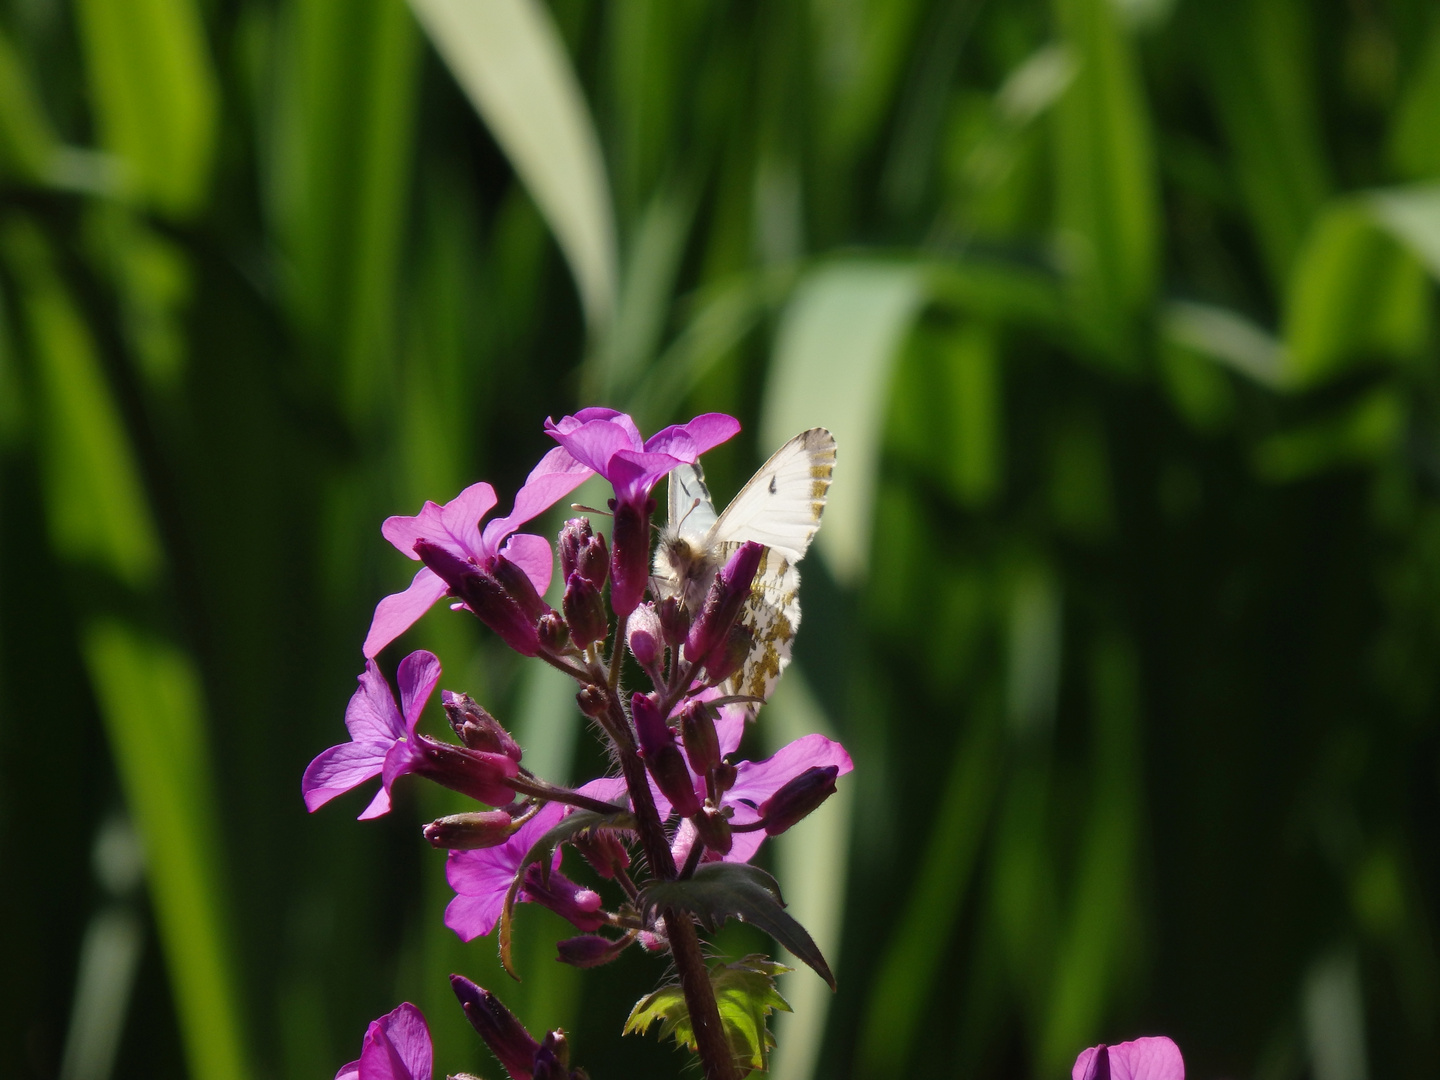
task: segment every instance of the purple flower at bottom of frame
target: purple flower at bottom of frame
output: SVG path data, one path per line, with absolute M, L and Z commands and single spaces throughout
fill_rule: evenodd
M 346 710 L 345 723 L 352 740 L 327 749 L 310 762 L 302 781 L 302 794 L 310 813 L 334 798 L 383 773 L 386 759 L 398 744 L 414 738 L 416 724 L 441 675 L 441 666 L 435 655 L 419 649 L 402 660 L 397 671 L 400 694 L 399 706 L 374 660 L 369 660 Z M 381 816 L 389 811 L 391 782 L 386 782 L 359 817 L 363 820 Z
M 741 429 L 737 419 L 718 413 L 701 414 L 684 425 L 673 425 L 644 440 L 631 416 L 608 408 L 591 407 L 557 421 L 546 420 L 545 429 L 575 461 L 612 483 L 618 503 L 641 506 L 659 479 L 681 464 L 695 464 L 702 454 L 733 437 Z
M 500 917 L 505 896 L 525 855 L 539 838 L 561 820 L 568 808 L 552 801 L 543 807 L 505 843 L 491 848 L 450 852 L 446 867 L 447 881 L 457 894 L 445 911 L 444 922 L 465 941 L 490 934 Z M 547 897 L 532 897 L 524 886 L 517 895 L 518 902 L 538 900 L 587 931 L 599 927 L 587 917 L 600 908 L 600 895 L 573 882 L 560 873 L 561 854 L 558 850 L 553 856 Z M 578 789 L 581 793 L 603 800 L 618 798 L 625 788 L 622 780 L 606 778 L 589 782 Z M 531 867 L 530 874 L 536 874 L 539 867 Z
M 335 1080 L 431 1080 L 433 1068 L 433 1049 L 431 1037 L 424 1017 L 415 1006 L 407 1002 L 370 1024 L 363 1041 L 360 1058 L 344 1066 L 337 1072 Z
M 1078 1056 L 1072 1071 L 1072 1080 L 1184 1080 L 1184 1065 L 1180 1051 L 1172 1040 L 1164 1036 L 1152 1036 L 1110 1046 L 1103 1044 L 1085 1050 Z
M 435 544 L 456 557 L 480 566 L 503 551 L 506 558 L 520 567 L 542 596 L 548 587 L 553 569 L 553 551 L 543 537 L 514 532 L 519 526 L 539 515 L 589 477 L 591 471 L 560 447 L 547 453 L 522 485 L 509 516 L 491 521 L 481 531 L 479 524 L 498 502 L 493 487 L 483 482 L 469 486 L 443 507 L 428 500 L 416 516 L 391 516 L 382 524 L 382 535 L 409 559 L 419 560 L 414 544 L 421 539 Z M 427 567 L 421 567 L 406 590 L 383 598 L 377 606 L 362 650 L 367 658 L 372 657 L 416 622 L 449 589 L 445 581 Z

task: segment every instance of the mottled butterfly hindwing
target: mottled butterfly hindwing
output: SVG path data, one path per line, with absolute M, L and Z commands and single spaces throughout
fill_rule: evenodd
M 717 518 L 699 466 L 681 466 L 669 475 L 669 526 L 662 535 L 654 560 L 655 580 L 662 596 L 678 595 L 696 612 L 717 570 L 738 546 L 752 540 L 767 546 L 740 620 L 754 635 L 754 646 L 743 668 L 726 685 L 725 692 L 767 700 L 789 659 L 800 616 L 798 600 L 799 575 L 795 565 L 804 556 L 819 527 L 835 462 L 835 442 L 828 431 L 816 427 L 798 435 L 780 447 Z

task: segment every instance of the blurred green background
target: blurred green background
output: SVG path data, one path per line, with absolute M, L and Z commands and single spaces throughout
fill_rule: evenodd
M 806 579 L 798 659 L 752 737 L 756 753 L 817 727 L 843 738 L 858 764 L 839 797 L 765 856 L 841 979 L 834 997 L 806 970 L 787 977 L 776 1080 L 897 1075 L 1061 1078 L 1082 1046 L 1162 1031 L 1178 1039 L 1194 1078 L 1358 1080 L 1440 1074 L 1440 349 L 1440 11 L 1432 0 L 552 0 L 6 0 L 0 27 L 0 1075 L 26 1080 L 326 1078 L 357 1053 L 366 1022 L 409 998 L 430 1015 L 442 1070 L 498 1075 L 448 994 L 452 969 L 492 986 L 534 1027 L 565 1025 L 595 1078 L 677 1075 L 685 1056 L 618 1028 L 663 966 L 640 954 L 583 975 L 554 963 L 549 912 L 520 912 L 520 984 L 500 973 L 490 940 L 464 947 L 439 921 L 449 891 L 417 825 L 452 804 L 415 784 L 385 821 L 357 824 L 361 795 L 306 816 L 298 787 L 307 760 L 338 739 L 372 606 L 414 570 L 379 537 L 379 521 L 488 478 L 507 500 L 546 444 L 540 422 L 592 402 L 632 409 L 647 429 L 714 408 L 741 416 L 746 431 L 709 463 L 713 489 L 725 499 L 780 440 L 819 422 L 839 438 L 837 485 Z M 441 653 L 448 686 L 490 704 L 555 780 L 599 768 L 566 686 L 518 663 L 467 620 L 439 610 L 381 659 L 424 645 Z M 719 948 L 766 947 L 732 927 Z

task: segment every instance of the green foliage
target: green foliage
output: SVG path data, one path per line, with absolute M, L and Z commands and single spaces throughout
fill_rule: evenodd
M 767 1071 L 769 1052 L 776 1044 L 767 1026 L 766 1019 L 775 1010 L 790 1011 L 790 1007 L 775 989 L 774 977 L 791 970 L 758 954 L 752 954 L 736 962 L 717 964 L 710 969 L 710 979 L 724 1028 L 737 1062 L 747 1071 Z M 625 1022 L 624 1034 L 645 1033 L 658 1021 L 662 1024 L 657 1037 L 668 1038 L 694 1051 L 697 1045 L 683 993 L 679 985 L 661 988 L 638 1001 Z

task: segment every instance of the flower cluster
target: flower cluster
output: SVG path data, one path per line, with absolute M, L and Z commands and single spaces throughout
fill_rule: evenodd
M 654 488 L 663 477 L 735 435 L 740 424 L 727 415 L 707 414 L 644 439 L 630 416 L 593 407 L 545 426 L 557 444 L 530 473 L 507 516 L 485 521 L 498 503 L 492 486 L 477 482 L 443 505 L 428 502 L 412 517 L 389 517 L 380 531 L 402 554 L 422 564 L 408 588 L 380 601 L 364 644 L 365 671 L 344 715 L 350 740 L 319 753 L 304 774 L 302 792 L 309 810 L 378 777 L 380 786 L 360 818 L 386 814 L 399 777 L 417 775 L 473 798 L 477 808 L 425 825 L 425 839 L 448 852 L 447 877 L 455 893 L 444 920 L 465 941 L 498 931 L 502 958 L 509 969 L 509 926 L 517 903 L 539 903 L 569 920 L 579 934 L 557 944 L 558 959 L 584 968 L 608 963 L 634 944 L 668 955 L 681 982 L 665 1029 L 686 1031 L 709 1078 L 737 1077 L 764 1064 L 765 1038 L 754 1061 L 736 1050 L 746 1043 L 721 1015 L 696 930 L 735 917 L 758 921 L 829 981 L 833 979 L 813 940 L 783 909 L 775 882 L 749 863 L 766 837 L 781 834 L 822 804 L 853 765 L 843 746 L 818 734 L 801 737 L 762 762 L 735 759 L 747 724 L 763 701 L 724 694 L 751 655 L 745 614 L 760 586 L 765 550 L 758 542 L 740 542 L 695 594 L 671 594 L 650 572 Z M 554 666 L 575 679 L 579 710 L 594 722 L 618 770 L 572 789 L 527 770 L 522 749 L 498 720 L 465 693 L 443 690 L 440 702 L 454 740 L 420 732 L 421 715 L 442 677 L 439 658 L 419 650 L 399 661 L 394 695 L 376 658 L 440 599 L 482 621 L 516 652 Z M 465 1012 L 512 1077 L 572 1077 L 562 1032 L 531 1039 L 492 994 L 455 975 L 453 984 Z M 340 1072 L 357 1080 L 429 1080 L 429 1037 L 414 1007 L 404 1005 L 370 1026 L 360 1060 Z M 518 531 L 595 474 L 613 486 L 608 537 L 588 516 L 566 521 L 554 547 L 544 537 Z M 750 975 L 767 983 L 776 965 L 757 959 Z M 545 600 L 559 562 L 558 610 Z M 562 867 L 566 850 L 578 856 L 568 875 Z

